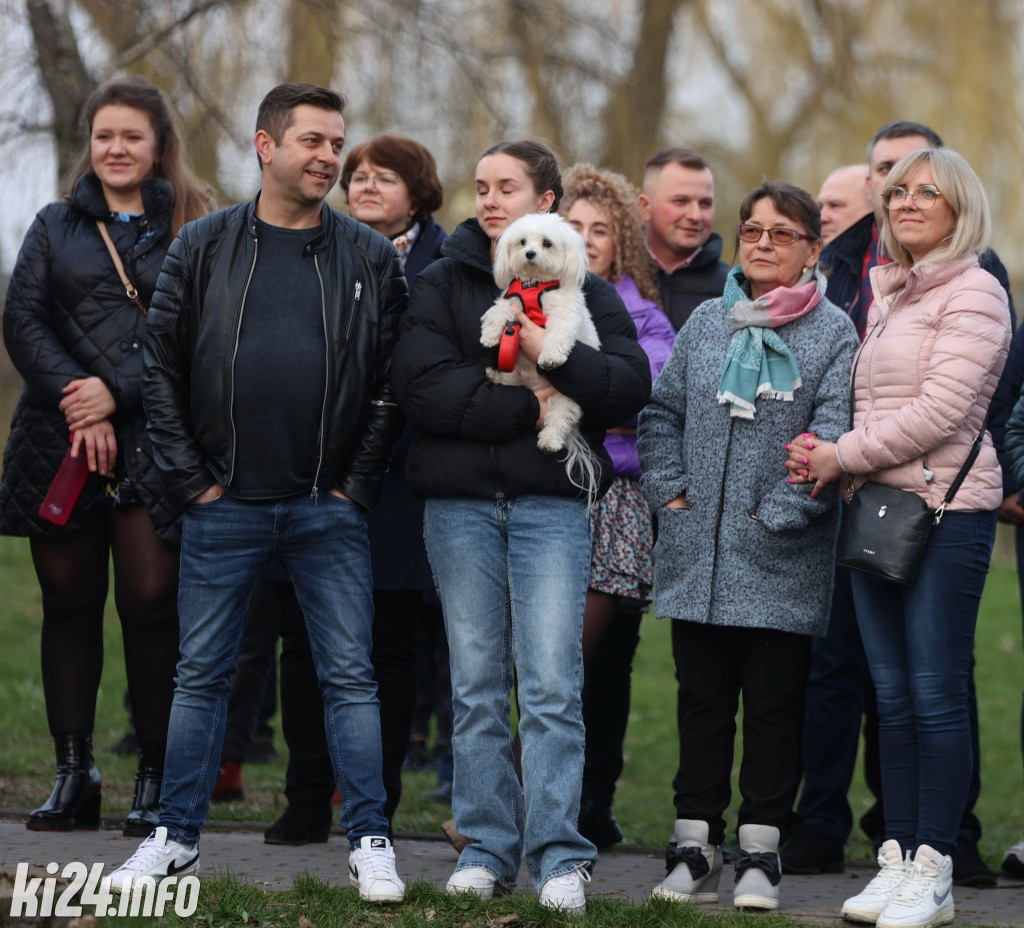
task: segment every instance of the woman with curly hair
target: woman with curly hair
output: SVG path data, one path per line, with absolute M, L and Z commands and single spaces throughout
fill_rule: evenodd
M 587 735 L 579 831 L 601 849 L 623 840 L 611 808 L 616 782 L 623 768 L 623 743 L 629 711 L 632 658 L 638 645 L 640 620 L 651 600 L 653 543 L 651 511 L 639 488 L 640 469 L 636 448 L 636 420 L 609 430 L 604 443 L 615 467 L 612 486 L 593 509 L 591 577 L 584 619 L 584 676 L 583 709 Z M 580 163 L 565 174 L 565 194 L 560 212 L 585 238 L 590 271 L 612 283 L 628 308 L 638 331 L 638 340 L 650 359 L 652 378 L 656 378 L 670 353 L 676 333 L 656 302 L 658 293 L 646 269 L 647 261 L 636 190 L 624 176 Z

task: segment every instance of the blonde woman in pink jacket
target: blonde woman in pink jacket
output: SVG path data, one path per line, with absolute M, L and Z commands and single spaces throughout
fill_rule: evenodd
M 816 481 L 815 491 L 840 477 L 844 498 L 867 479 L 919 494 L 935 509 L 952 483 L 983 423 L 1007 354 L 1011 333 L 1006 294 L 995 278 L 979 267 L 977 255 L 986 248 L 990 229 L 988 204 L 980 180 L 960 154 L 940 147 L 912 152 L 892 167 L 885 192 L 880 244 L 892 262 L 870 272 L 874 296 L 866 336 L 855 370 L 855 426 L 834 444 L 799 435 L 790 445 L 788 464 L 794 482 Z M 844 918 L 885 928 L 921 928 L 948 923 L 954 918 L 951 859 L 972 768 L 968 717 L 968 681 L 977 613 L 991 554 L 1002 491 L 1001 471 L 987 433 L 982 450 L 940 524 L 932 530 L 916 583 L 908 589 L 854 572 L 853 587 L 857 616 L 878 698 L 886 837 L 878 856 L 880 870 L 863 891 L 843 904 Z

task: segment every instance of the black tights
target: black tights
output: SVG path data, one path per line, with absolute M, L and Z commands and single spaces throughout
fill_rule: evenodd
M 600 808 L 611 808 L 616 785 L 624 765 L 623 748 L 630 708 L 632 663 L 639 641 L 639 632 L 644 606 L 640 601 L 589 589 L 587 593 L 583 637 L 584 683 L 582 694 L 583 716 L 586 728 L 585 763 L 581 798 Z
M 91 736 L 94 728 L 96 703 L 103 662 L 103 614 L 108 591 L 108 560 L 113 557 L 115 603 L 122 627 L 128 687 L 143 763 L 162 768 L 179 646 L 177 610 L 178 553 L 157 536 L 146 508 L 140 505 L 114 510 L 100 504 L 94 507 L 81 531 L 68 540 L 31 539 L 31 554 L 42 592 L 43 618 L 41 641 L 43 687 L 51 736 Z

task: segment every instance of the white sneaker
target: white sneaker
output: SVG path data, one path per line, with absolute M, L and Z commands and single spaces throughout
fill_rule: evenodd
M 179 877 L 195 872 L 199 866 L 199 848 L 167 840 L 167 827 L 160 826 L 142 842 L 134 854 L 120 867 L 104 878 L 103 885 L 110 892 L 119 894 L 124 890 L 130 890 L 132 883 L 143 877 L 151 877 L 158 881 L 166 877 Z
M 900 847 L 897 841 L 890 839 L 885 841 L 879 851 L 877 859 L 880 869 L 878 873 L 859 894 L 846 900 L 841 911 L 845 919 L 857 922 L 875 923 L 880 915 L 892 900 L 907 876 L 907 867 Z
M 495 894 L 497 883 L 497 877 L 484 867 L 465 867 L 455 871 L 449 879 L 446 885 L 446 892 L 450 895 L 457 895 L 463 893 L 470 893 L 482 899 L 491 899 Z
M 1008 875 L 1018 878 L 1024 877 L 1024 836 L 1023 834 L 1021 840 L 1007 850 L 1003 858 L 1001 865 L 1001 869 Z
M 914 860 L 907 863 L 907 877 L 897 891 L 893 899 L 877 919 L 877 928 L 930 928 L 952 922 L 955 916 L 952 892 L 952 858 L 938 852 L 926 845 L 921 845 L 915 853 Z
M 405 885 L 396 872 L 395 857 L 390 841 L 386 837 L 364 836 L 350 854 L 349 863 L 349 875 L 352 885 L 358 887 L 360 898 L 372 902 L 399 902 L 403 900 L 405 892 Z
M 580 867 L 575 870 L 549 879 L 543 884 L 540 894 L 540 903 L 547 908 L 560 910 L 571 913 L 583 913 L 586 908 L 584 885 L 592 880 L 590 875 L 584 867 Z

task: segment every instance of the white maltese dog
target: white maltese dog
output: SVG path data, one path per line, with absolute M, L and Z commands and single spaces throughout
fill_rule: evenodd
M 494 279 L 503 293 L 481 318 L 481 343 L 488 347 L 498 346 L 504 335 L 513 340 L 507 349 L 504 344 L 499 354 L 499 370 L 487 368 L 487 376 L 495 383 L 527 386 L 533 390 L 550 384 L 540 372 L 562 365 L 578 341 L 597 349 L 601 344 L 581 291 L 587 271 L 587 254 L 582 236 L 557 213 L 529 214 L 513 222 L 498 239 L 495 252 Z M 573 400 L 559 392 L 549 399 L 545 423 L 538 436 L 538 448 L 548 453 L 567 450 L 566 469 L 572 483 L 586 492 L 590 503 L 595 499 L 599 475 L 595 456 L 578 429 L 583 409 Z M 543 343 L 536 365 L 514 346 L 518 346 L 517 308 L 545 328 Z

